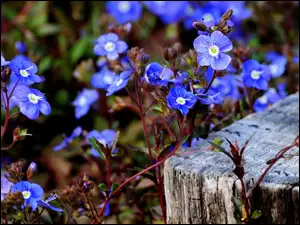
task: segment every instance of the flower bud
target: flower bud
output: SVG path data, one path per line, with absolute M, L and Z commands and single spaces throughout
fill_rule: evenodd
M 226 21 L 230 19 L 233 13 L 233 10 L 230 9 L 228 10 L 222 15 L 221 20 L 222 20 Z
M 205 31 L 203 32 L 208 31 L 208 29 L 205 24 L 199 21 L 194 21 L 192 24 L 194 28 L 198 30 L 199 31 Z
M 37 170 L 37 164 L 35 162 L 31 162 L 31 163 L 28 168 L 26 174 L 28 180 L 31 180 L 32 177 Z

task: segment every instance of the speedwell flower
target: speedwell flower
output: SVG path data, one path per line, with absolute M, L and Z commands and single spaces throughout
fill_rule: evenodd
M 94 137 L 99 142 L 105 146 L 108 145 L 110 148 L 110 146 L 115 138 L 116 133 L 114 130 L 110 129 L 106 129 L 101 132 L 94 130 L 90 131 L 86 137 L 86 141 L 90 144 L 91 144 L 88 139 Z M 91 150 L 91 154 L 96 157 L 100 157 L 100 155 L 97 150 L 96 151 L 93 147 Z M 117 150 L 118 149 L 114 149 L 113 152 L 116 152 Z
M 138 1 L 108 1 L 106 5 L 106 8 L 109 14 L 111 14 L 116 20 L 119 24 L 124 24 L 128 22 L 133 22 L 139 20 L 142 14 L 142 6 L 140 2 Z
M 252 59 L 245 61 L 243 64 L 242 78 L 245 85 L 245 86 L 249 87 L 253 87 L 262 90 L 267 90 L 268 86 L 268 81 L 269 81 L 271 77 L 268 70 L 266 66 L 258 63 L 256 60 L 250 60 Z
M 116 92 L 122 89 L 127 85 L 131 75 L 132 71 L 123 71 L 119 76 L 115 78 L 114 82 L 107 88 L 107 91 L 106 96 L 110 96 Z
M 117 34 L 113 33 L 107 33 L 109 34 L 104 34 L 99 37 L 96 42 L 96 44 L 94 47 L 94 53 L 100 56 L 107 56 L 108 60 L 116 60 L 119 56 L 119 54 L 123 53 L 128 49 L 128 45 L 123 41 L 119 40 L 119 38 Z
M 55 211 L 62 212 L 63 210 L 59 208 L 54 207 L 48 204 L 50 200 L 43 201 L 42 198 L 44 194 L 44 192 L 40 185 L 26 181 L 22 181 L 13 185 L 12 190 L 10 190 L 14 193 L 15 192 L 21 192 L 23 196 L 24 200 L 24 202 L 21 208 L 25 208 L 28 204 L 29 205 L 31 206 L 33 211 L 35 211 L 38 206 L 39 205 L 40 205 L 44 207 L 49 208 Z M 51 200 L 55 200 L 52 197 Z
M 99 96 L 98 92 L 95 90 L 83 89 L 83 91 L 79 93 L 75 100 L 72 103 L 73 106 L 75 106 L 75 115 L 76 119 L 78 119 L 87 114 L 89 110 L 91 105 L 96 101 L 98 100 Z
M 171 89 L 169 94 L 167 95 L 166 99 L 169 107 L 173 109 L 178 109 L 183 115 L 187 115 L 189 111 L 189 109 L 193 107 L 197 100 L 196 96 L 191 92 L 186 91 L 183 87 L 179 86 L 176 86 Z
M 26 85 L 30 85 L 37 82 L 41 82 L 41 78 L 37 75 L 36 74 L 37 70 L 38 70 L 37 66 L 33 63 L 27 60 L 26 61 L 24 57 L 16 57 L 10 62 L 9 66 L 12 71 L 11 78 L 12 76 L 12 80 L 19 80 L 19 82 Z
M 24 85 L 20 85 L 15 88 L 15 90 L 13 94 L 19 103 L 18 102 L 21 113 L 28 117 L 29 119 L 33 120 L 38 118 L 40 112 L 45 115 L 49 115 L 51 112 L 51 108 L 50 104 L 46 101 L 46 99 L 45 95 L 38 90 L 37 89 L 29 88 L 28 86 Z
M 104 68 L 100 70 L 100 72 L 95 73 L 91 78 L 91 83 L 94 88 L 97 88 L 106 89 L 114 82 L 117 77 L 117 76 L 114 72 L 110 70 L 106 67 L 104 67 Z
M 231 42 L 228 37 L 227 37 L 219 31 L 215 31 L 209 36 L 201 35 L 195 39 L 193 44 L 195 49 L 198 54 L 197 60 L 199 65 L 202 66 L 209 66 L 211 65 L 214 70 L 223 70 L 227 68 L 231 61 L 231 57 L 223 52 L 225 52 L 231 51 L 233 47 Z

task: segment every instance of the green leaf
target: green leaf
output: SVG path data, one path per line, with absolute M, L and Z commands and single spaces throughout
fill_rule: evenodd
M 61 26 L 59 25 L 53 24 L 47 23 L 49 24 L 45 24 L 41 26 L 37 29 L 37 35 L 42 36 L 47 36 L 56 34 L 61 31 Z
M 90 38 L 89 37 L 85 37 L 77 41 L 70 51 L 70 55 L 71 63 L 73 63 L 73 64 L 84 55 L 88 48 L 89 42 L 90 42 Z
M 106 185 L 107 184 L 102 183 L 101 182 L 98 186 L 99 189 L 103 191 L 108 191 L 108 189 Z
M 102 159 L 106 159 L 106 157 L 104 151 L 102 151 L 106 148 L 94 137 L 88 139 L 89 141 L 93 147 L 94 148 L 95 148 L 100 155 L 101 155 Z
M 112 192 L 113 192 L 117 189 L 119 185 L 114 183 L 112 185 Z
M 252 216 L 252 219 L 258 219 L 262 214 L 263 213 L 259 210 L 255 210 L 252 214 L 251 218 Z
M 41 74 L 51 67 L 52 61 L 52 60 L 51 56 L 46 56 L 48 57 L 44 57 L 41 61 L 39 65 L 39 73 Z

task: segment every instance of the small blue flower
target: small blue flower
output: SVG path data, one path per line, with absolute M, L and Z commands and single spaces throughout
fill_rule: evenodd
M 64 211 L 63 210 L 52 206 L 47 203 L 50 200 L 43 201 L 42 198 L 44 194 L 44 192 L 40 185 L 26 181 L 22 181 L 13 185 L 12 190 L 10 190 L 14 193 L 17 192 L 21 192 L 23 196 L 24 200 L 24 202 L 21 208 L 25 208 L 28 204 L 29 205 L 31 206 L 33 211 L 35 211 L 38 206 L 39 205 L 60 212 Z
M 156 15 L 161 19 L 163 23 L 168 24 L 176 23 L 177 22 L 184 16 L 184 12 L 187 4 L 189 4 L 185 1 L 144 1 L 144 3 L 150 12 L 151 12 Z
M 153 62 L 148 65 L 147 66 L 145 70 L 145 79 L 149 84 L 154 85 L 167 86 L 172 76 L 174 76 L 174 72 L 165 66 L 164 67 L 160 65 L 160 64 L 156 62 Z
M 270 88 L 265 94 L 257 99 L 256 100 L 254 103 L 254 108 L 256 112 L 264 111 L 270 104 L 274 104 L 275 103 L 281 99 L 283 98 L 277 93 L 277 92 L 275 88 Z
M 1 67 L 9 65 L 10 61 L 6 61 L 4 57 L 1 55 Z
M 19 106 L 21 113 L 28 117 L 29 119 L 34 120 L 38 118 L 40 112 L 45 115 L 49 115 L 51 112 L 51 108 L 50 104 L 46 101 L 46 98 L 44 94 L 42 94 L 39 90 L 27 87 L 26 85 L 20 85 L 18 86 L 17 86 L 13 94 L 19 102 Z
M 91 83 L 94 88 L 96 88 L 107 89 L 115 80 L 118 76 L 112 71 L 110 70 L 106 67 L 104 67 L 101 71 L 94 74 L 91 78 Z
M 277 88 L 279 96 L 282 98 L 285 98 L 286 97 L 288 93 L 286 91 L 286 85 L 287 87 L 286 83 L 280 82 L 282 83 L 278 83 L 276 88 Z
M 38 70 L 37 66 L 33 63 L 29 61 L 24 59 L 24 57 L 16 57 L 10 62 L 9 66 L 12 71 L 11 78 L 12 76 L 12 80 L 19 80 L 21 84 L 30 85 L 34 83 L 38 83 L 41 82 L 41 78 L 37 75 L 36 74 L 37 70 Z
M 58 151 L 68 146 L 69 142 L 70 143 L 76 138 L 81 135 L 82 131 L 82 128 L 79 126 L 75 128 L 70 136 L 65 138 L 64 139 L 61 143 L 53 148 L 54 151 Z
M 108 1 L 106 5 L 106 8 L 109 14 L 111 14 L 116 20 L 119 24 L 124 24 L 128 22 L 132 22 L 136 21 L 140 19 L 142 14 L 142 6 L 140 2 L 138 1 Z
M 73 106 L 75 106 L 75 115 L 76 119 L 78 119 L 87 114 L 89 110 L 91 105 L 99 99 L 99 95 L 97 91 L 95 90 L 83 89 L 83 91 L 79 93 L 75 100 L 72 103 Z
M 12 190 L 10 190 L 14 193 L 15 192 L 21 192 L 23 196 L 24 200 L 24 202 L 22 206 L 22 208 L 24 208 L 28 205 L 30 205 L 32 208 L 34 212 L 38 206 L 38 202 L 40 199 L 41 201 L 44 194 L 44 192 L 40 185 L 28 182 L 29 181 L 22 181 L 13 185 Z
M 18 52 L 22 54 L 26 52 L 27 51 L 27 47 L 25 43 L 20 41 L 18 41 L 15 43 L 15 47 Z
M 107 145 L 110 147 L 112 143 L 115 138 L 116 133 L 114 130 L 110 129 L 106 129 L 101 132 L 94 130 L 90 131 L 86 137 L 86 141 L 90 144 L 91 144 L 88 139 L 93 137 L 97 140 L 102 144 L 105 146 Z M 100 157 L 100 155 L 97 150 L 96 151 L 93 147 L 91 150 L 91 154 L 96 157 Z M 117 150 L 116 149 L 112 150 L 116 153 Z
M 127 85 L 131 75 L 132 71 L 125 71 L 121 73 L 107 89 L 107 91 L 106 96 L 110 96 L 116 92 L 122 89 Z
M 211 89 L 208 90 L 207 93 L 203 93 L 205 92 L 205 89 L 201 88 L 203 89 L 197 89 L 196 91 L 196 95 L 200 102 L 203 104 L 209 105 L 214 104 L 221 104 L 223 101 L 224 100 L 223 97 L 220 92 L 216 92 L 215 90 Z
M 191 92 L 186 91 L 183 87 L 177 86 L 176 86 L 172 88 L 171 89 L 169 93 L 166 98 L 167 102 L 169 107 L 173 109 L 178 109 L 183 115 L 187 115 L 189 111 L 195 104 L 197 100 L 196 96 Z
M 243 66 L 242 77 L 244 84 L 248 87 L 253 87 L 262 90 L 267 90 L 268 86 L 268 81 L 269 81 L 271 77 L 268 70 L 266 66 L 258 63 L 256 60 L 248 60 L 243 63 Z
M 94 47 L 94 52 L 96 55 L 103 56 L 107 56 L 108 60 L 114 60 L 118 59 L 119 55 L 119 54 L 123 53 L 128 49 L 128 45 L 123 41 L 119 40 L 119 38 L 117 34 L 113 33 L 107 33 L 109 34 L 104 34 L 99 37 L 96 42 L 96 44 Z
M 215 31 L 211 34 L 210 38 L 209 36 L 201 35 L 195 39 L 193 44 L 195 49 L 198 54 L 197 60 L 199 65 L 202 66 L 209 66 L 211 65 L 213 69 L 218 70 L 223 70 L 227 68 L 231 61 L 231 57 L 223 52 L 225 52 L 231 51 L 229 50 L 232 50 L 232 44 L 230 40 L 223 34 L 219 31 Z

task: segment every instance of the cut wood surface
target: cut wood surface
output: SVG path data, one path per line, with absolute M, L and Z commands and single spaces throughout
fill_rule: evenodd
M 165 192 L 167 207 L 167 222 L 173 224 L 220 223 L 224 224 L 231 223 L 240 223 L 235 214 L 235 199 L 241 196 L 241 184 L 233 173 L 234 165 L 230 159 L 223 153 L 204 150 L 198 150 L 187 156 L 174 156 L 166 161 L 164 170 Z M 249 189 L 267 166 L 266 161 L 274 157 L 283 148 L 291 144 L 299 133 L 299 93 L 295 93 L 275 104 L 269 109 L 263 112 L 250 115 L 215 133 L 210 134 L 208 141 L 218 137 L 224 140 L 222 146 L 229 150 L 225 137 L 232 141 L 237 140 L 240 147 L 245 141 L 252 137 L 245 151 L 245 163 L 246 183 Z M 280 159 L 265 177 L 262 183 L 252 196 L 252 208 L 262 211 L 261 222 L 274 224 L 287 223 L 299 223 L 299 148 L 294 147 L 288 153 L 297 155 L 288 159 Z M 206 141 L 202 147 L 211 145 Z

